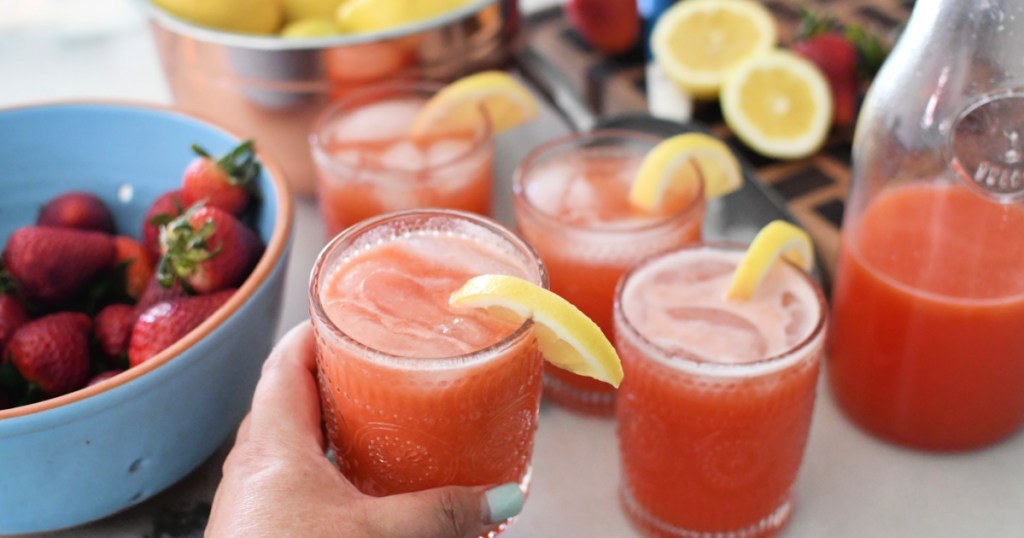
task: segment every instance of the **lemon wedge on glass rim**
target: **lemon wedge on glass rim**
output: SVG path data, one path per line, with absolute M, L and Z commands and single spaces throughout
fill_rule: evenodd
M 786 221 L 777 220 L 769 223 L 758 232 L 738 265 L 726 294 L 726 299 L 743 301 L 750 298 L 773 265 L 781 258 L 789 261 L 806 271 L 810 271 L 814 263 L 813 244 L 809 235 L 802 229 Z
M 480 109 L 485 109 L 495 132 L 502 132 L 529 121 L 539 114 L 539 106 L 534 95 L 512 76 L 502 71 L 485 71 L 459 79 L 446 86 L 425 103 L 412 124 L 409 135 L 416 137 L 440 130 L 457 130 L 467 126 L 471 128 L 479 121 Z
M 705 199 L 714 199 L 733 192 L 742 186 L 743 176 L 739 162 L 726 144 L 712 136 L 701 133 L 685 133 L 664 140 L 649 151 L 642 162 L 630 189 L 629 199 L 634 206 L 653 211 L 679 200 L 686 202 L 699 187 L 698 183 L 702 180 Z
M 597 325 L 576 307 L 553 292 L 523 279 L 505 275 L 486 274 L 471 278 L 458 290 L 451 295 L 449 301 L 452 306 L 486 309 L 497 317 L 522 322 L 528 319 L 533 319 L 539 350 L 546 360 L 556 366 L 577 374 L 590 377 L 618 387 L 623 377 L 623 370 L 618 356 L 614 348 Z
M 651 50 L 656 63 L 682 90 L 697 98 L 714 98 L 730 70 L 742 63 L 773 48 L 777 41 L 777 31 L 774 19 L 766 7 L 753 0 L 687 0 L 670 6 L 658 20 L 651 34 Z

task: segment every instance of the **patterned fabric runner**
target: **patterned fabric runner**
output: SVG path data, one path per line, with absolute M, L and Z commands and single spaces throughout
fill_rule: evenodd
M 708 126 L 717 135 L 731 144 L 756 169 L 761 180 L 775 188 L 787 202 L 796 216 L 813 237 L 825 263 L 827 272 L 833 275 L 839 244 L 839 231 L 850 180 L 850 149 L 852 130 L 834 131 L 822 150 L 809 158 L 795 161 L 781 161 L 765 158 L 749 150 L 733 136 L 725 124 L 717 102 L 697 103 L 693 119 Z M 553 8 L 531 15 L 524 26 L 524 46 L 549 61 L 563 73 L 580 97 L 600 116 L 607 117 L 628 113 L 646 112 L 644 63 L 639 51 L 617 58 L 606 58 L 593 51 L 567 23 L 560 8 Z M 775 14 L 782 46 L 791 43 L 796 36 L 800 20 L 800 6 L 830 16 L 842 24 L 854 24 L 864 26 L 890 45 L 910 14 L 914 3 L 910 0 L 770 0 L 763 3 Z

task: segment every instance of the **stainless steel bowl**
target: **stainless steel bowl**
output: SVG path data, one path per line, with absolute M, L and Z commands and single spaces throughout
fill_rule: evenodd
M 177 106 L 185 111 L 206 117 L 256 139 L 260 148 L 282 164 L 295 193 L 308 194 L 314 191 L 315 177 L 307 140 L 312 120 L 328 101 L 361 86 L 402 77 L 446 81 L 473 71 L 504 65 L 513 49 L 519 21 L 518 0 L 478 0 L 438 18 L 381 32 L 298 39 L 224 32 L 201 27 L 172 16 L 146 0 L 139 0 L 140 7 L 147 13 L 164 73 Z

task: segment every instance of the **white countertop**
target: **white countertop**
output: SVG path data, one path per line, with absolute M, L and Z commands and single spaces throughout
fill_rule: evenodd
M 856 429 L 840 415 L 822 384 L 805 461 L 796 490 L 796 511 L 783 536 L 788 538 L 1024 536 L 1024 436 L 1019 436 L 989 449 L 962 455 L 940 455 L 909 451 L 877 441 Z M 125 0 L 1 0 L 0 15 L 0 106 L 64 99 L 114 98 L 159 103 L 171 103 L 150 38 L 140 17 Z M 613 421 L 582 418 L 545 405 L 536 441 L 533 488 L 525 511 L 507 537 L 583 536 L 606 537 L 635 536 L 619 509 L 616 493 L 619 466 Z M 155 514 L 162 511 L 200 517 L 216 485 L 223 450 L 197 472 L 167 492 L 124 513 L 86 527 L 65 531 L 60 536 L 171 536 Z M 288 276 L 282 327 L 288 327 L 306 317 L 306 277 L 323 239 L 314 200 L 297 200 L 296 240 Z M 549 138 L 560 128 L 549 113 L 547 121 L 516 134 L 517 140 L 501 142 L 509 149 L 499 150 L 498 180 L 507 182 L 509 169 L 530 141 Z M 522 0 L 526 8 L 546 4 L 553 0 Z M 508 220 L 506 210 L 498 217 Z

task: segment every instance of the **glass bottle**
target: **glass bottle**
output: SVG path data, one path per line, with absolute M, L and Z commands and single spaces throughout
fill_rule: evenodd
M 1024 161 L 1024 3 L 1019 0 L 919 0 L 900 40 L 876 78 L 860 115 L 853 151 L 853 182 L 843 223 L 841 251 L 833 294 L 833 333 L 827 368 L 832 391 L 845 413 L 860 426 L 885 439 L 917 448 L 946 451 L 973 449 L 999 441 L 1016 432 L 1024 421 Z

